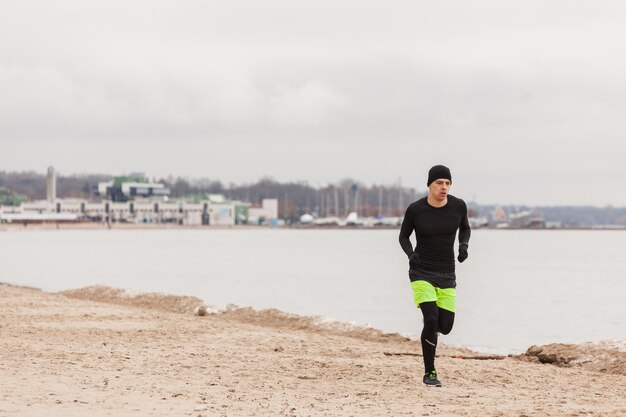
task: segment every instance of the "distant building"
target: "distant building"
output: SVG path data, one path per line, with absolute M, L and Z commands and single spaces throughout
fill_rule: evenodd
M 56 199 L 56 175 L 53 167 L 49 167 L 47 178 L 47 200 L 23 202 L 19 205 L 0 206 L 0 223 L 19 223 L 24 224 L 50 222 L 82 222 L 203 225 L 232 226 L 238 224 L 273 224 L 278 218 L 278 199 L 264 199 L 261 207 L 252 208 L 249 202 L 227 200 L 224 195 L 216 194 L 197 196 L 193 199 L 169 200 L 170 190 L 162 184 L 151 182 L 141 174 L 116 177 L 112 181 L 98 183 L 98 193 L 104 201 L 94 202 L 78 199 Z
M 508 224 L 510 228 L 523 228 L 538 229 L 542 229 L 546 227 L 545 221 L 542 215 L 538 213 L 529 210 L 509 215 L 509 224 Z
M 487 217 L 482 216 L 480 217 L 468 217 L 468 221 L 472 229 L 475 229 L 483 227 L 487 227 L 489 224 Z
M 65 210 L 61 211 L 61 204 L 60 199 L 54 202 L 50 202 L 46 200 L 31 202 L 23 202 L 17 207 L 0 207 L 0 223 L 23 223 L 66 222 L 75 222 L 79 220 L 79 216 L 74 212 Z
M 497 206 L 491 213 L 491 222 L 495 224 L 496 225 L 502 224 L 506 224 L 508 219 L 506 212 L 502 209 L 504 208 Z
M 82 222 L 153 224 L 202 225 L 231 226 L 238 224 L 248 224 L 248 211 L 251 205 L 246 202 L 226 200 L 222 195 L 211 195 L 210 198 L 197 202 L 187 202 L 183 200 L 152 200 L 144 199 L 121 202 L 115 201 L 90 202 L 83 200 L 57 199 L 53 204 L 45 200 L 25 203 L 18 206 L 0 206 L 0 223 Z M 266 216 L 267 221 L 275 219 L 272 215 L 276 210 L 272 208 L 271 200 L 267 200 L 264 208 L 256 208 Z
M 165 188 L 163 184 L 150 182 L 147 178 L 136 176 L 123 176 L 114 178 L 112 181 L 98 183 L 98 194 L 103 197 L 113 202 L 126 202 L 141 198 L 156 199 L 162 199 L 169 196 L 170 190 Z
M 270 223 L 278 219 L 278 199 L 263 199 L 262 202 L 261 207 L 250 207 L 248 210 L 248 222 L 251 224 L 265 224 Z

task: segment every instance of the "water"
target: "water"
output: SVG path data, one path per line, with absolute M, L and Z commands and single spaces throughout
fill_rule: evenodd
M 405 256 L 398 245 L 396 230 L 304 230 L 238 229 L 62 230 L 0 232 L 1 281 L 56 291 L 100 284 L 117 287 L 200 297 L 209 304 L 220 306 L 230 303 L 262 309 L 271 307 L 302 315 L 318 315 L 359 324 L 368 324 L 386 331 L 417 335 L 421 328 L 421 314 L 412 303 Z M 471 236 L 469 261 L 457 266 L 457 318 L 452 333 L 441 338 L 445 344 L 467 346 L 486 352 L 521 352 L 531 345 L 558 342 L 574 343 L 603 340 L 626 340 L 626 313 L 622 301 L 626 288 L 626 233 L 618 231 L 527 231 L 475 230 Z

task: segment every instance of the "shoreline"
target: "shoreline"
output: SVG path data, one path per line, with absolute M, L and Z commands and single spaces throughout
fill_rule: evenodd
M 561 416 L 624 416 L 625 375 L 592 371 L 579 367 L 566 368 L 524 361 L 511 357 L 488 359 L 467 350 L 439 346 L 437 366 L 445 387 L 436 389 L 423 387 L 420 343 L 372 329 L 326 328 L 312 318 L 287 314 L 279 311 L 238 308 L 201 315 L 198 298 L 138 292 L 99 286 L 54 293 L 12 285 L 0 284 L 0 342 L 3 354 L 0 376 L 0 415 L 41 416 L 159 416 L 188 415 L 205 417 L 226 415 L 287 416 L 417 415 L 448 416 L 556 415 Z
M 383 225 L 373 226 L 335 226 L 297 225 L 275 226 L 266 225 L 262 226 L 256 225 L 192 225 L 127 223 L 112 223 L 110 227 L 104 223 L 97 223 L 70 222 L 66 223 L 30 223 L 26 225 L 13 223 L 0 223 L 0 232 L 5 231 L 78 230 L 396 230 L 400 230 L 400 226 L 387 226 Z M 626 227 L 590 227 L 552 228 L 509 228 L 487 227 L 476 228 L 472 230 L 508 231 L 626 231 Z

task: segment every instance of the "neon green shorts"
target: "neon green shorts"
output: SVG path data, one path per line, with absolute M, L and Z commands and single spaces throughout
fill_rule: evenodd
M 418 308 L 421 303 L 428 302 L 436 302 L 437 306 L 444 309 L 452 312 L 456 312 L 456 292 L 455 288 L 438 288 L 426 281 L 420 280 L 411 282 L 411 284 L 413 291 L 414 302 Z

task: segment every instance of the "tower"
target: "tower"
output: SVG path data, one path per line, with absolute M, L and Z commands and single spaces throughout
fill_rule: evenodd
M 47 172 L 47 200 L 53 204 L 56 199 L 56 174 L 53 167 L 49 166 Z

